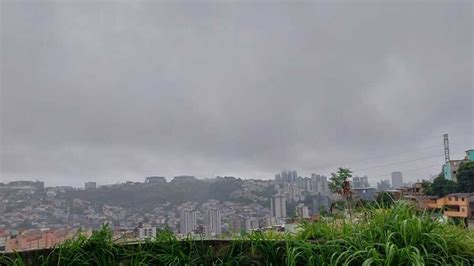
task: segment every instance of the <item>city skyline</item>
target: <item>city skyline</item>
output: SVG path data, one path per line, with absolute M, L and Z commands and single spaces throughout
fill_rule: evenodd
M 130 182 L 148 184 L 159 184 L 159 182 L 150 182 L 147 180 L 151 177 L 146 177 L 117 178 L 116 181 L 108 183 L 107 182 L 99 183 L 90 179 L 86 179 L 86 181 L 82 183 L 75 182 L 73 183 L 52 183 L 45 182 L 45 179 L 39 178 L 23 178 L 7 180 L 0 180 L 0 184 L 7 184 L 10 182 L 43 182 L 45 187 L 71 187 L 88 190 L 88 189 L 119 184 L 124 184 Z M 185 175 L 202 180 L 210 180 L 221 177 L 226 177 L 226 176 L 244 180 L 279 180 L 274 178 L 276 176 L 265 178 L 246 178 L 237 176 L 227 175 L 222 176 L 218 175 L 214 176 L 207 176 L 199 178 L 193 175 Z M 372 179 L 366 175 L 363 176 L 353 175 L 350 180 L 358 183 L 360 178 L 367 178 L 370 187 L 376 187 L 377 182 L 387 180 L 391 180 L 392 176 L 385 177 L 378 179 Z M 418 177 L 406 178 L 404 175 L 403 184 L 409 184 L 423 180 L 431 180 L 435 175 L 430 176 L 425 176 L 422 178 Z M 312 176 L 321 176 L 329 179 L 332 175 L 324 175 L 313 173 L 307 175 L 299 175 L 298 178 L 311 179 Z M 180 175 L 178 176 L 159 176 L 159 178 L 165 178 L 161 182 L 172 182 L 176 177 L 180 177 L 184 175 Z M 440 171 L 436 176 L 442 172 Z M 399 170 L 394 172 L 400 172 Z M 356 180 L 352 180 L 352 179 L 356 178 Z

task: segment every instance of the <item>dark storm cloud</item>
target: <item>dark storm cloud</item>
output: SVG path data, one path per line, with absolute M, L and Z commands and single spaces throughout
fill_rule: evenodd
M 1 104 L 1 179 L 40 177 L 48 182 L 76 184 L 95 178 L 100 182 L 114 182 L 125 178 L 138 180 L 149 174 L 169 175 L 190 173 L 202 176 L 233 174 L 248 177 L 271 177 L 271 173 L 286 167 L 300 169 L 303 174 L 332 171 L 339 163 L 358 159 L 394 155 L 384 160 L 362 162 L 352 168 L 373 168 L 378 165 L 441 154 L 441 133 L 452 133 L 454 156 L 462 156 L 462 151 L 473 146 L 473 103 L 472 2 L 466 2 L 358 4 L 241 2 L 222 3 L 120 2 L 24 2 L 2 1 L 1 36 L 2 65 Z M 412 169 L 414 176 L 438 172 L 437 168 L 425 168 L 442 162 L 442 156 L 425 161 L 361 171 L 375 180 L 396 169 Z

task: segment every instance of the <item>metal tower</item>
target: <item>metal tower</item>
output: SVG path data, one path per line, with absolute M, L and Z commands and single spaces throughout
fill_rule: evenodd
M 449 134 L 445 134 L 443 135 L 444 139 L 444 146 L 445 160 L 446 162 L 450 161 L 449 143 L 448 135 Z

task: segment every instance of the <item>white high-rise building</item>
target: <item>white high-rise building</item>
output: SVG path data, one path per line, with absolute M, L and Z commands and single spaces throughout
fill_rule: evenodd
M 397 172 L 392 172 L 391 176 L 392 180 L 392 188 L 394 188 L 394 189 L 403 187 L 403 177 L 402 172 L 396 171 Z
M 328 195 L 329 193 L 329 189 L 328 184 L 327 177 L 322 175 L 313 174 L 311 175 L 312 187 L 312 191 L 316 193 L 320 193 L 322 195 Z
M 276 181 L 287 182 L 291 183 L 296 181 L 298 177 L 297 171 L 295 170 L 285 170 L 280 173 L 275 175 L 275 179 Z
M 359 177 L 355 176 L 352 180 L 352 188 L 363 188 L 370 187 L 370 185 L 368 181 L 368 177 L 366 176 Z
M 180 233 L 184 235 L 191 233 L 197 228 L 197 224 L 196 211 L 188 210 L 181 210 L 180 215 Z
M 142 240 L 148 239 L 152 239 L 156 238 L 156 227 L 148 225 L 139 225 L 141 226 L 137 227 L 135 231 L 137 239 Z
M 271 198 L 271 213 L 272 217 L 279 218 L 286 218 L 286 197 L 282 195 L 276 195 Z
M 220 210 L 216 209 L 211 209 L 207 211 L 206 215 L 206 219 L 208 234 L 213 236 L 217 236 L 221 234 L 221 214 Z
M 280 195 L 285 196 L 287 201 L 292 202 L 296 202 L 304 199 L 303 192 L 304 192 L 304 188 L 299 188 L 296 183 L 281 183 L 277 188 L 277 194 Z

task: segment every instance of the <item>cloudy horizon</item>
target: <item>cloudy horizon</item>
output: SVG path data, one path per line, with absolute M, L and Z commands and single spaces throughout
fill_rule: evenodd
M 311 2 L 169 2 L 135 1 L 131 2 L 85 1 L 61 2 L 5 1 L 1 3 L 0 181 L 41 179 L 48 185 L 81 185 L 86 181 L 96 181 L 100 184 L 142 180 L 149 175 L 170 176 L 189 174 L 202 178 L 229 175 L 245 178 L 270 178 L 283 169 L 296 169 L 303 177 L 314 173 L 329 174 L 340 166 L 353 168 L 355 175 L 368 175 L 372 185 L 398 170 L 404 172 L 405 181 L 413 181 L 439 173 L 444 159 L 442 134 L 449 133 L 452 159 L 462 159 L 465 150 L 474 148 L 473 27 L 473 3 L 469 1 L 432 2 L 347 3 Z

